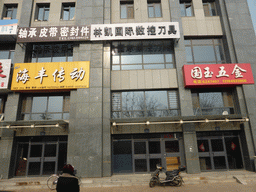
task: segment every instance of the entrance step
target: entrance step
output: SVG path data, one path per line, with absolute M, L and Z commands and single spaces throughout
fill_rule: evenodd
M 243 170 L 240 171 L 233 171 L 211 172 L 206 172 L 197 174 L 193 174 L 181 173 L 181 177 L 182 176 L 185 183 L 184 185 L 201 184 L 224 183 L 228 182 L 232 183 L 237 182 L 237 177 L 241 181 L 245 183 L 256 182 L 256 173 Z M 110 177 L 96 178 L 81 178 L 82 183 L 81 187 L 85 188 L 88 187 L 108 187 L 123 186 L 144 185 L 148 186 L 150 178 L 151 178 L 151 174 L 128 174 L 124 175 L 114 175 Z M 47 184 L 47 177 L 28 177 L 24 178 L 20 178 L 4 179 L 0 180 L 0 191 L 18 191 L 21 189 L 48 189 Z M 161 178 L 164 178 L 164 175 L 160 175 Z

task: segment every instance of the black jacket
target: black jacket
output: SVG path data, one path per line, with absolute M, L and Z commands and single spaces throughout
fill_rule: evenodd
M 61 175 L 58 179 L 57 186 L 56 188 L 57 192 L 79 192 L 79 183 L 77 178 L 69 174 L 65 173 Z

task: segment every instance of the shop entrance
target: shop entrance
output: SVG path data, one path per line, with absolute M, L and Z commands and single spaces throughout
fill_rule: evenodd
M 151 172 L 155 170 L 156 168 L 156 164 L 160 163 L 161 165 L 162 163 L 161 144 L 161 143 L 160 139 L 156 139 L 154 140 L 134 140 L 133 143 L 134 153 L 133 157 L 134 165 L 134 172 Z
M 56 140 L 56 138 L 53 139 L 49 138 L 44 141 L 46 139 L 39 139 L 39 142 L 31 140 L 27 142 L 18 142 L 17 147 L 16 167 L 15 172 L 15 176 L 35 176 L 50 175 L 56 173 L 61 170 L 63 166 L 66 162 L 67 148 L 67 141 L 60 141 L 57 137 L 57 141 L 49 141 L 52 140 Z
M 238 136 L 211 136 L 213 137 L 208 137 L 198 138 L 197 142 L 198 146 L 199 158 L 201 171 L 214 170 L 221 170 L 238 169 L 243 168 L 242 154 L 240 149 L 240 145 Z
M 28 166 L 26 171 L 28 175 L 48 175 L 57 172 L 57 149 L 58 143 L 31 143 L 28 154 L 28 162 L 27 160 Z
M 173 169 L 177 168 L 180 164 L 184 164 L 184 158 L 183 145 L 182 138 L 174 137 L 174 134 L 159 135 L 159 138 L 151 138 L 145 139 L 143 135 L 140 139 L 138 135 L 134 136 L 130 135 L 130 139 L 120 139 L 119 140 L 117 136 L 113 141 L 113 161 L 112 159 L 114 173 L 141 173 L 152 172 L 156 170 L 156 165 L 160 164 L 167 169 Z

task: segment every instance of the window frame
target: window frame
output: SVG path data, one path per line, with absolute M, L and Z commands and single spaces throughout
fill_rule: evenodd
M 2 114 L 3 116 L 5 112 L 5 107 L 7 99 L 7 95 L 1 95 L 0 98 L 0 119 Z
M 180 5 L 181 13 L 181 17 L 193 17 L 194 16 L 194 12 L 192 0 L 180 0 Z M 186 14 L 188 13 L 186 7 L 186 6 L 190 6 L 191 8 L 191 15 Z M 184 11 L 185 15 L 182 14 L 182 9 Z
M 10 52 L 8 54 L 8 58 L 0 58 L 1 59 L 11 59 L 12 61 L 11 61 L 13 65 L 13 63 L 13 59 L 15 51 L 15 44 L 5 44 L 3 48 L 3 46 L 0 47 L 0 52 L 4 51 L 8 52 L 6 51 Z
M 131 41 L 127 42 L 118 41 L 114 41 L 111 46 L 112 51 L 111 58 L 112 58 L 111 63 L 111 69 L 120 71 L 127 70 L 136 70 L 155 69 L 174 69 L 176 68 L 175 59 L 174 49 L 174 45 L 173 41 L 169 40 L 153 40 L 149 41 L 146 40 L 142 41 Z M 154 43 L 157 45 L 153 47 L 155 47 L 160 45 L 161 43 L 161 49 L 162 49 L 160 54 L 163 55 L 163 63 L 157 62 L 159 63 L 148 63 L 144 62 L 146 56 L 155 55 L 153 54 L 146 54 L 145 51 L 146 48 L 150 48 L 150 45 L 146 45 L 149 43 Z M 135 47 L 132 45 L 133 43 L 138 44 L 137 49 L 142 49 L 138 52 L 130 55 L 140 55 L 141 57 L 141 64 L 140 62 L 132 63 L 122 63 L 122 57 L 123 57 L 127 56 L 123 54 L 125 48 L 129 50 L 129 47 Z M 162 65 L 165 67 L 161 68 L 151 68 L 149 67 L 153 65 Z M 132 69 L 123 69 L 123 67 L 126 67 L 133 66 L 135 67 Z M 114 63 L 114 57 L 118 58 L 118 63 Z M 171 56 L 172 61 L 168 61 L 168 55 L 172 55 Z M 126 43 L 127 44 L 126 46 L 122 44 Z M 114 43 L 118 45 L 115 47 Z M 141 69 L 137 68 L 141 66 Z M 171 48 L 171 51 L 168 49 Z M 114 51 L 117 50 L 117 52 Z M 116 69 L 113 68 L 116 67 Z
M 36 43 L 32 45 L 31 60 L 30 62 L 33 63 L 48 62 L 68 62 L 73 61 L 73 43 Z M 53 47 L 59 46 L 57 45 L 61 45 L 63 49 L 63 46 L 64 44 L 67 49 L 66 49 L 63 58 L 65 57 L 66 58 L 65 61 L 57 61 L 53 59 L 57 58 L 59 57 L 55 57 L 56 52 L 55 54 L 54 50 L 60 50 Z M 46 57 L 44 56 L 48 53 L 45 50 L 46 47 L 51 47 L 51 52 L 50 56 Z M 36 46 L 39 47 L 43 47 L 43 49 L 41 49 L 42 53 L 43 57 L 40 57 L 37 55 L 42 54 L 37 52 Z M 39 58 L 50 58 L 50 61 L 40 61 L 38 62 Z M 62 53 L 61 51 L 60 55 Z
M 50 7 L 50 3 L 37 3 L 36 6 L 36 10 L 34 20 L 37 21 L 48 21 L 49 19 Z M 40 19 L 39 18 L 40 9 L 43 9 L 43 18 L 42 20 Z M 48 15 L 46 19 L 45 20 L 45 15 L 47 14 L 45 14 L 48 10 Z
M 20 106 L 19 110 L 20 112 L 18 118 L 18 120 L 24 120 L 22 121 L 33 120 L 38 120 L 37 118 L 35 119 L 33 119 L 32 115 L 41 115 L 46 116 L 44 117 L 48 119 L 43 119 L 43 116 L 40 120 L 67 120 L 69 119 L 70 107 L 70 93 L 64 92 L 61 94 L 28 94 L 22 95 L 21 99 L 20 100 Z M 62 111 L 60 112 L 49 112 L 49 101 L 51 97 L 63 97 L 62 100 Z M 34 98 L 38 98 L 41 97 L 46 97 L 47 101 L 47 103 L 42 103 L 46 105 L 46 110 L 43 114 L 43 112 L 33 112 L 33 102 Z M 56 115 L 60 114 L 62 118 L 58 119 L 54 119 L 48 118 L 51 114 Z M 63 115 L 67 115 L 66 117 Z
M 121 0 L 120 3 L 120 18 L 123 19 L 134 19 L 134 0 Z M 123 13 L 122 15 L 122 6 L 124 6 L 126 10 L 126 16 L 124 17 L 122 17 Z M 129 10 L 132 10 L 131 14 L 129 14 Z
M 149 90 L 139 91 L 135 90 L 137 91 L 113 91 L 111 94 L 111 118 L 114 119 L 119 119 L 140 118 L 157 117 L 159 116 L 147 115 L 155 112 L 159 112 L 163 114 L 165 113 L 169 115 L 160 116 L 163 117 L 167 117 L 180 116 L 180 106 L 179 99 L 178 90 Z M 142 106 L 144 106 L 144 108 L 139 110 L 140 109 L 130 110 L 124 110 L 122 104 L 122 93 L 139 93 L 143 94 L 143 101 Z M 166 109 L 154 109 L 152 112 L 152 109 L 147 107 L 149 106 L 147 104 L 148 100 L 152 98 L 148 97 L 147 96 L 148 92 L 155 92 L 158 91 L 164 91 L 166 92 L 167 104 L 168 108 Z M 133 117 L 124 117 L 124 113 L 128 113 L 132 114 Z M 140 117 L 136 117 L 136 113 L 140 113 L 145 115 Z M 174 97 L 175 101 L 175 104 L 172 104 L 171 101 Z M 170 94 L 174 94 L 172 99 Z M 173 115 L 170 114 L 174 112 L 175 114 Z M 114 113 L 117 114 L 114 118 Z M 113 98 L 117 96 L 117 99 Z
M 186 54 L 187 64 L 220 64 L 227 63 L 227 58 L 225 54 L 223 43 L 222 39 L 218 38 L 214 38 L 210 39 L 185 39 L 185 44 Z M 214 52 L 213 50 L 215 60 L 209 61 L 196 61 L 195 54 L 195 47 L 202 47 L 204 46 L 213 47 Z M 212 42 L 208 44 L 206 43 L 200 43 L 200 41 L 210 41 Z M 188 56 L 187 51 L 189 51 L 191 55 L 189 55 Z M 220 52 L 218 49 L 218 48 L 222 50 Z M 188 58 L 189 56 L 189 60 L 188 62 Z
M 61 20 L 66 21 L 74 20 L 75 16 L 75 7 L 76 3 L 75 2 L 72 2 L 68 3 L 62 3 L 61 14 Z M 68 16 L 67 20 L 65 17 L 64 19 L 65 15 L 64 13 L 65 9 L 68 9 Z M 74 9 L 74 14 L 72 18 L 70 17 L 72 16 L 71 13 L 71 9 Z
M 217 13 L 217 11 L 216 4 L 214 0 L 203 0 L 203 8 L 205 17 L 210 17 L 219 15 Z M 207 14 L 206 8 L 207 6 L 209 14 Z
M 192 99 L 193 111 L 195 116 L 210 115 L 223 115 L 224 110 L 225 111 L 228 111 L 228 115 L 240 114 L 236 95 L 234 89 L 226 88 L 216 88 L 214 89 L 206 89 L 202 90 L 196 89 L 191 90 Z M 219 93 L 221 94 L 222 102 L 223 102 L 221 107 L 216 107 L 216 104 L 213 100 L 212 106 L 215 106 L 213 107 L 203 107 L 201 102 L 200 104 L 200 94 L 204 94 L 205 93 Z M 213 110 L 220 111 L 216 114 L 210 114 L 206 112 L 202 112 L 207 110 L 214 111 Z M 207 101 L 209 100 L 208 98 Z
M 147 6 L 148 16 L 149 18 L 161 18 L 163 16 L 162 11 L 161 0 L 147 0 Z M 158 8 L 157 6 L 159 6 L 160 10 L 159 8 L 159 11 L 161 15 L 162 16 L 156 16 L 156 12 Z M 153 8 L 153 13 L 155 14 L 151 17 L 150 14 L 149 8 L 151 8 L 149 7 Z
M 2 19 L 7 18 L 9 18 L 8 15 L 8 11 L 11 11 L 11 16 L 10 18 L 12 19 L 16 19 L 17 18 L 17 14 L 18 4 L 4 4 L 3 14 L 2 15 Z M 14 17 L 13 12 L 14 14 L 14 10 L 16 12 L 15 14 L 15 18 Z M 12 10 L 7 10 L 10 9 Z

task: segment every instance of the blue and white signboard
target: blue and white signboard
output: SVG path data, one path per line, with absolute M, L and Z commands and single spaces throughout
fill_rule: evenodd
M 121 40 L 142 39 L 179 39 L 180 37 L 179 23 L 177 22 L 153 22 L 151 23 L 134 23 L 112 24 L 97 24 L 91 25 L 91 30 L 90 39 L 91 41 L 110 40 Z
M 11 19 L 9 20 L 0 20 L 0 35 L 17 35 L 17 31 L 18 21 L 17 19 Z

